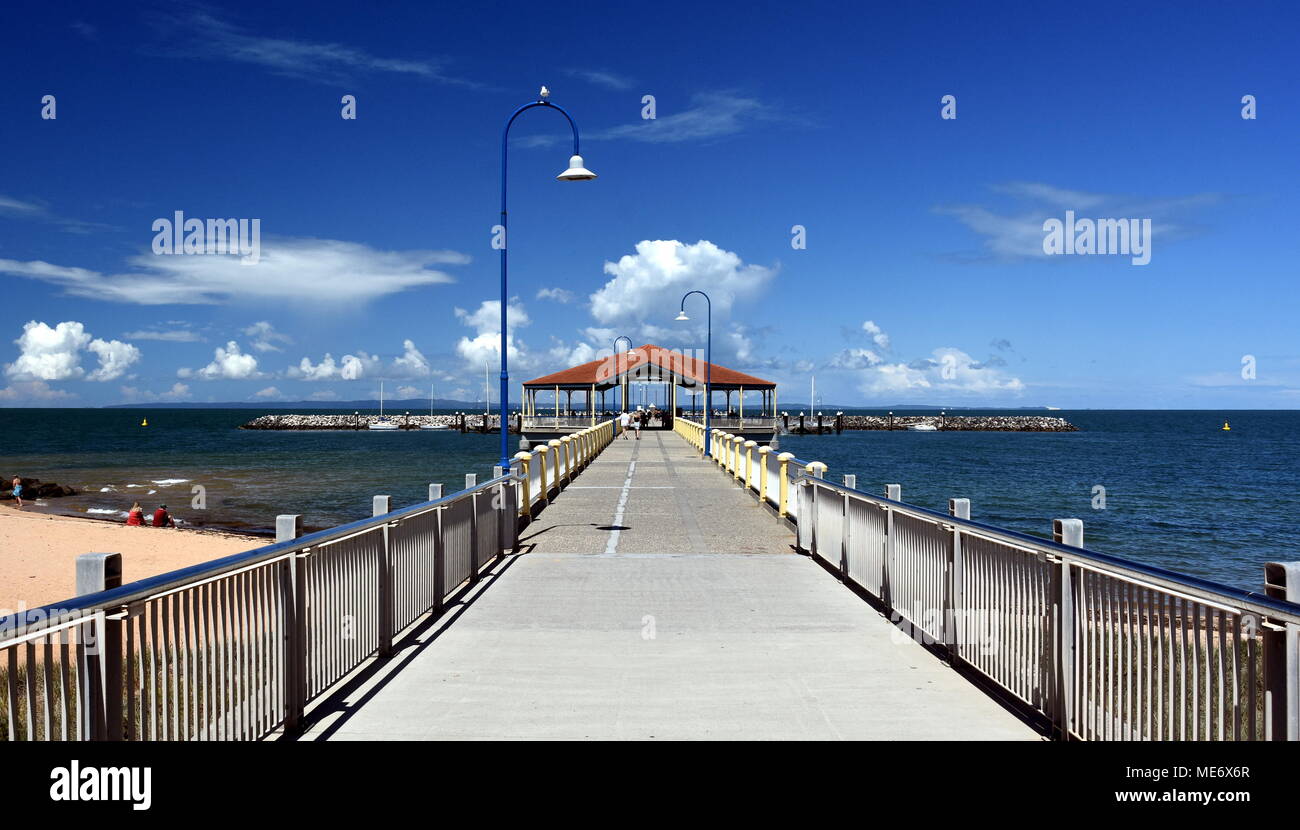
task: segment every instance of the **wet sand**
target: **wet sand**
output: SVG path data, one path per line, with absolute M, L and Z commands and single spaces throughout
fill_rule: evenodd
M 262 546 L 271 540 L 224 532 L 175 528 L 128 527 L 123 524 L 44 513 L 20 511 L 11 502 L 0 506 L 0 616 L 23 607 L 35 608 L 75 596 L 75 558 L 89 552 L 113 552 L 122 553 L 124 583 Z

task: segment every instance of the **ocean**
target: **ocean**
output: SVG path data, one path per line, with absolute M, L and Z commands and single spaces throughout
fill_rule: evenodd
M 1055 412 L 1081 428 L 1076 433 L 848 432 L 838 436 L 781 436 L 781 449 L 804 459 L 825 461 L 834 480 L 855 473 L 859 490 L 882 494 L 885 483 L 901 483 L 904 501 L 945 511 L 949 497 L 970 497 L 974 520 L 1047 536 L 1054 517 L 1082 518 L 1087 547 L 1253 590 L 1260 589 L 1264 562 L 1300 559 L 1292 526 L 1300 501 L 1300 411 L 1067 411 Z M 308 528 L 321 528 L 370 516 L 372 495 L 390 494 L 396 507 L 424 500 L 429 482 L 442 482 L 448 493 L 462 488 L 467 471 L 487 479 L 499 457 L 499 436 L 447 431 L 246 432 L 236 428 L 264 410 L 134 409 L 0 409 L 0 474 L 29 476 L 75 487 L 82 494 L 46 501 L 46 510 L 119 519 L 136 499 L 149 511 L 164 502 L 184 524 L 270 534 L 278 513 L 301 513 Z M 192 507 L 195 485 L 204 488 L 205 509 Z M 1095 509 L 1097 485 L 1105 488 L 1104 509 Z M 957 414 L 1028 414 L 992 410 Z

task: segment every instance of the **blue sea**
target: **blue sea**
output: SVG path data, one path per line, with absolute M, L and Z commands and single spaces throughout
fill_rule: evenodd
M 828 464 L 830 477 L 854 473 L 860 490 L 882 494 L 885 483 L 900 483 L 905 501 L 945 511 L 949 497 L 970 497 L 975 520 L 1048 536 L 1053 517 L 1083 518 L 1089 548 L 1252 589 L 1260 588 L 1264 562 L 1300 559 L 1294 526 L 1300 502 L 1300 411 L 1068 411 L 1056 412 L 1081 428 L 1076 433 L 848 432 L 838 436 L 781 436 L 781 449 Z M 270 533 L 277 513 L 301 513 L 310 529 L 368 517 L 373 494 L 390 494 L 396 507 L 424 500 L 429 482 L 442 482 L 449 492 L 462 488 L 467 471 L 486 479 L 499 457 L 499 436 L 440 431 L 347 431 L 301 432 L 243 431 L 236 428 L 263 410 L 138 409 L 0 409 L 0 474 L 29 476 L 74 486 L 81 495 L 48 501 L 41 509 L 116 519 L 137 499 L 149 510 L 163 502 L 186 524 Z M 207 507 L 193 508 L 194 485 L 203 486 Z M 1094 509 L 1094 487 L 1105 487 L 1105 509 Z
M 902 500 L 946 512 L 949 497 L 970 498 L 974 520 L 1050 537 L 1052 518 L 1082 518 L 1086 547 L 1253 590 L 1262 588 L 1264 562 L 1300 560 L 1295 524 L 1300 505 L 1300 411 L 1052 411 L 1080 428 L 1074 433 L 917 432 L 846 432 L 838 436 L 782 436 L 780 448 L 808 461 L 822 460 L 836 482 L 846 473 L 857 475 L 857 489 L 883 496 L 885 483 L 902 484 Z M 1094 508 L 1094 487 L 1105 487 L 1104 509 Z M 1030 414 L 991 410 L 953 414 Z

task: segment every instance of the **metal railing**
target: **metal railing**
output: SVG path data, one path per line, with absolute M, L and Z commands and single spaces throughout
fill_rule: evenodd
M 0 740 L 254 740 L 301 727 L 307 707 L 374 656 L 390 654 L 395 636 L 428 613 L 440 613 L 450 598 L 479 580 L 480 573 L 516 544 L 519 524 L 587 465 L 615 434 L 615 424 L 607 422 L 518 456 L 503 474 L 451 496 L 0 619 Z
M 599 454 L 618 433 L 617 420 L 608 420 L 578 430 L 572 434 L 540 445 L 531 451 L 517 453 L 510 464 L 520 480 L 520 493 L 517 504 L 519 513 L 525 518 L 547 503 L 553 494 L 569 482 Z
M 1300 740 L 1300 604 L 962 518 L 902 502 L 891 485 L 893 498 L 878 497 L 825 480 L 826 465 L 771 452 L 718 429 L 712 439 L 713 459 L 738 482 L 796 524 L 797 548 L 818 558 L 884 606 L 904 633 L 947 652 L 954 664 L 974 670 L 1043 718 L 1059 737 L 1087 740 Z M 702 453 L 703 426 L 679 420 L 678 432 Z

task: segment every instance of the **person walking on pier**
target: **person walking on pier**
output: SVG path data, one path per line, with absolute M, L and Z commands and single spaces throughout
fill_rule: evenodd
M 619 422 L 623 440 L 627 440 L 627 433 L 632 420 L 631 415 L 625 411 L 619 416 Z

